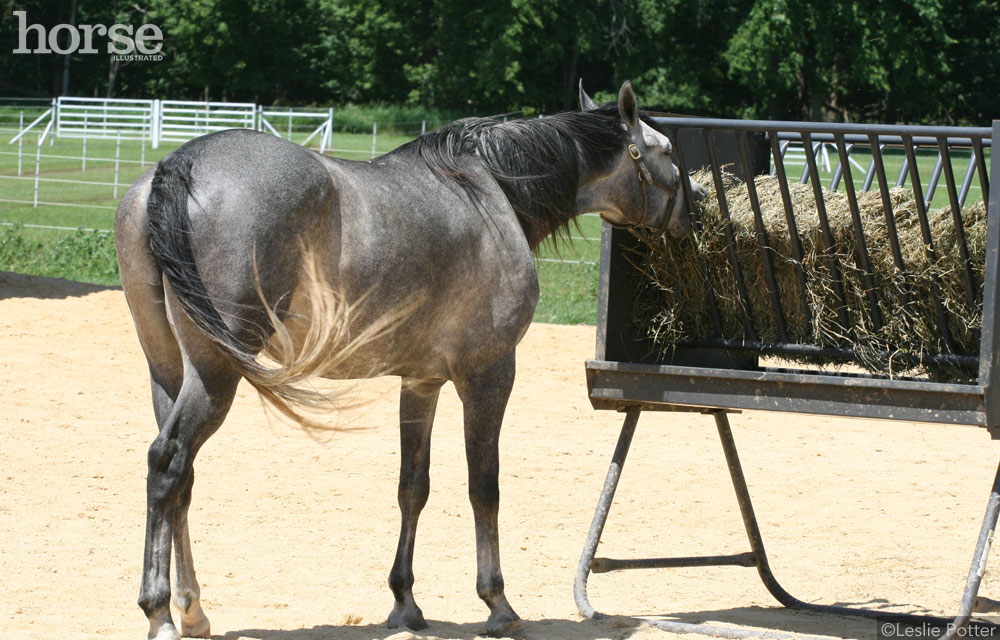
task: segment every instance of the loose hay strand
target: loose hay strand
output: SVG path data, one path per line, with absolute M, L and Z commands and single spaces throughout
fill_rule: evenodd
M 817 208 L 814 186 L 792 182 L 787 185 L 796 233 L 791 235 L 779 179 L 765 175 L 753 179 L 764 229 L 758 229 L 746 183 L 724 171 L 718 186 L 711 173 L 702 171 L 692 177 L 708 187 L 709 195 L 696 207 L 694 228 L 687 238 L 675 239 L 644 232 L 644 241 L 628 259 L 645 276 L 634 302 L 633 318 L 665 358 L 680 345 L 722 340 L 733 344 L 752 339 L 768 347 L 786 343 L 826 349 L 828 353 L 851 352 L 856 365 L 883 376 L 920 375 L 956 381 L 974 380 L 976 372 L 956 364 L 926 361 L 929 354 L 978 355 L 982 310 L 982 276 L 985 266 L 986 206 L 982 201 L 961 210 L 962 230 L 957 230 L 951 206 L 926 213 L 934 250 L 923 238 L 918 207 L 909 188 L 890 188 L 886 212 L 880 191 L 854 193 L 867 256 L 863 259 L 848 193 L 822 189 L 827 225 L 823 224 Z M 721 316 L 721 327 L 710 317 L 710 288 Z M 898 238 L 902 269 L 892 251 L 890 222 Z M 772 270 L 780 308 L 772 304 L 768 267 Z M 831 357 L 799 356 L 792 359 L 826 365 Z M 939 303 L 952 343 L 942 333 L 935 301 Z M 777 312 L 781 312 L 787 336 L 779 336 Z M 720 208 L 719 186 L 727 208 Z M 971 301 L 967 278 L 973 274 Z M 963 240 L 968 252 L 969 269 L 965 263 Z M 753 327 L 750 334 L 744 326 L 745 319 Z

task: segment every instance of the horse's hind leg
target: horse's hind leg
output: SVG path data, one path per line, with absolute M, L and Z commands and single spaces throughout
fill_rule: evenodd
M 194 576 L 187 525 L 187 514 L 193 482 L 193 462 L 199 448 L 221 424 L 231 404 L 239 378 L 232 370 L 201 367 L 196 371 L 193 367 L 185 370 L 183 383 L 170 412 L 160 425 L 160 432 L 149 448 L 147 486 L 147 517 L 143 572 L 139 603 L 150 621 L 149 639 L 174 640 L 178 635 L 169 612 L 171 596 L 169 577 L 171 545 L 175 548 L 177 558 L 175 603 L 182 613 L 182 630 L 185 636 L 207 636 L 209 632 L 208 622 L 201 610 L 197 583 Z
M 200 604 L 200 587 L 195 576 L 190 540 L 187 515 L 190 504 L 194 477 L 192 472 L 180 493 L 179 503 L 172 520 L 172 543 L 175 555 L 174 576 L 172 591 L 172 602 L 181 614 L 181 632 L 184 637 L 210 637 L 210 624 Z M 182 366 L 178 356 L 176 368 L 172 366 L 169 372 L 151 370 L 151 381 L 154 410 L 159 425 L 163 424 L 172 411 L 181 387 L 183 376 Z
M 414 630 L 427 628 L 421 609 L 415 603 L 412 592 L 414 578 L 412 570 L 413 551 L 418 518 L 428 498 L 429 484 L 430 441 L 433 421 L 442 382 L 417 380 L 403 378 L 400 400 L 400 422 L 401 460 L 398 499 L 402 520 L 400 535 L 396 556 L 389 578 L 389 583 L 395 598 L 395 604 L 388 620 L 388 627 L 393 628 L 404 626 Z
M 232 402 L 239 376 L 208 340 L 180 313 L 173 314 L 173 330 L 167 320 L 164 304 L 153 297 L 144 298 L 142 291 L 132 288 L 130 302 L 150 368 L 153 400 L 159 431 L 149 450 L 147 485 L 147 520 L 142 582 L 139 601 L 150 622 L 149 639 L 174 640 L 180 637 L 171 617 L 170 556 L 172 546 L 176 554 L 174 604 L 180 609 L 183 635 L 191 637 L 208 637 L 210 624 L 201 609 L 199 588 L 194 574 L 187 524 L 187 514 L 193 482 L 193 462 L 198 450 L 222 422 Z
M 182 631 L 185 636 L 208 636 L 210 626 L 200 606 L 198 585 L 194 573 L 186 518 L 193 481 L 193 459 L 199 447 L 218 428 L 232 401 L 239 376 L 179 309 L 176 299 L 166 295 L 161 270 L 149 252 L 149 237 L 146 224 L 146 201 L 153 173 L 150 169 L 124 196 L 116 218 L 115 233 L 122 284 L 149 367 L 154 414 L 160 433 L 149 448 L 147 487 L 147 522 L 143 574 L 139 602 L 150 621 L 149 637 L 170 640 L 180 637 L 170 615 L 171 589 L 169 579 L 171 545 L 176 552 L 174 603 L 181 611 Z
M 468 466 L 469 494 L 475 521 L 478 569 L 477 580 L 477 593 L 489 607 L 491 612 L 485 628 L 490 636 L 521 636 L 523 629 L 522 622 L 506 599 L 499 555 L 498 522 L 499 494 L 499 455 L 498 442 L 503 416 L 513 383 L 515 370 L 514 351 L 487 370 L 455 379 L 456 388 L 463 403 L 466 451 Z
M 189 535 L 187 513 L 190 505 L 193 480 L 193 471 L 180 493 L 179 503 L 174 515 L 172 525 L 172 535 L 174 554 L 174 580 L 172 590 L 172 602 L 181 614 L 181 633 L 186 637 L 209 637 L 210 624 L 202 609 L 200 602 L 200 588 L 195 575 Z M 158 425 L 163 425 L 172 412 L 183 383 L 183 361 L 171 334 L 162 336 L 167 341 L 160 344 L 160 351 L 174 352 L 169 358 L 150 356 L 151 387 L 154 412 Z M 169 332 L 165 316 L 163 330 Z

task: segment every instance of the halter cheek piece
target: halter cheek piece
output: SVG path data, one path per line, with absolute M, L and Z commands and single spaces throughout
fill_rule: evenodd
M 649 215 L 648 208 L 648 185 L 651 185 L 667 193 L 669 197 L 667 205 L 668 220 L 674 209 L 679 191 L 678 187 L 679 179 L 672 185 L 667 185 L 659 181 L 654 178 L 643 160 L 638 146 L 634 143 L 630 143 L 628 147 L 628 152 L 630 157 L 636 165 L 638 181 L 642 184 L 643 202 L 643 213 L 642 222 L 645 223 Z

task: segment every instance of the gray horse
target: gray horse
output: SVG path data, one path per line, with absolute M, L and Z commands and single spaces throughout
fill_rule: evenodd
M 187 524 L 196 452 L 224 421 L 240 379 L 248 379 L 278 410 L 304 421 L 301 405 L 321 408 L 327 398 L 301 383 L 315 377 L 340 379 L 400 375 L 401 470 L 397 495 L 403 521 L 389 582 L 395 601 L 387 625 L 418 630 L 428 626 L 412 595 L 412 557 L 418 516 L 428 497 L 429 441 L 439 390 L 452 380 L 463 403 L 470 500 L 474 514 L 478 564 L 477 591 L 491 611 L 485 630 L 495 636 L 521 634 L 521 622 L 505 597 L 498 545 L 498 436 L 515 373 L 515 348 L 529 326 L 539 293 L 532 251 L 582 212 L 597 212 L 610 223 L 658 228 L 679 237 L 688 227 L 684 193 L 667 138 L 644 122 L 629 82 L 615 102 L 599 107 L 580 88 L 582 111 L 523 121 L 460 120 L 368 163 L 331 159 L 270 135 L 244 130 L 225 131 L 194 139 L 166 157 L 131 186 L 118 209 L 115 230 L 122 283 L 149 368 L 158 434 L 148 451 L 147 514 L 143 571 L 139 603 L 150 621 L 149 639 L 170 640 L 180 637 L 171 616 L 171 546 L 176 560 L 172 599 L 181 616 L 181 634 L 207 638 L 210 626 L 200 604 Z

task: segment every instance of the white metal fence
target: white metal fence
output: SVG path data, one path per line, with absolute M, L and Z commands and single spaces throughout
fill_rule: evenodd
M 323 131 L 321 146 L 324 150 L 330 146 L 333 109 L 320 112 L 292 111 L 265 111 L 255 103 L 241 103 L 198 101 L 114 99 L 67 97 L 60 97 L 52 101 L 51 106 L 26 127 L 20 126 L 18 134 L 9 141 L 13 143 L 37 127 L 54 128 L 55 137 L 93 139 L 115 139 L 148 141 L 154 150 L 164 141 L 181 142 L 204 134 L 231 128 L 268 129 L 276 135 L 282 135 L 266 118 L 279 116 L 321 121 L 314 134 Z
M 267 130 L 277 136 L 292 139 L 294 121 L 303 119 L 311 123 L 321 121 L 317 127 L 309 134 L 302 144 L 306 147 L 319 134 L 320 153 L 325 153 L 332 145 L 333 108 L 323 111 L 310 111 L 290 109 L 284 110 L 264 110 L 263 107 L 258 107 L 258 130 Z M 270 120 L 274 120 L 280 127 L 287 118 L 287 136 L 283 135 Z
M 258 109 L 256 103 L 233 103 L 162 100 L 154 100 L 151 106 L 153 113 L 153 148 L 157 148 L 161 141 L 183 141 L 212 132 L 232 128 L 258 129 L 257 115 Z
M 60 137 L 85 137 L 93 139 L 113 139 L 119 137 L 127 140 L 152 139 L 152 128 L 154 120 L 154 111 L 152 101 L 143 100 L 60 97 L 54 103 L 55 134 Z

